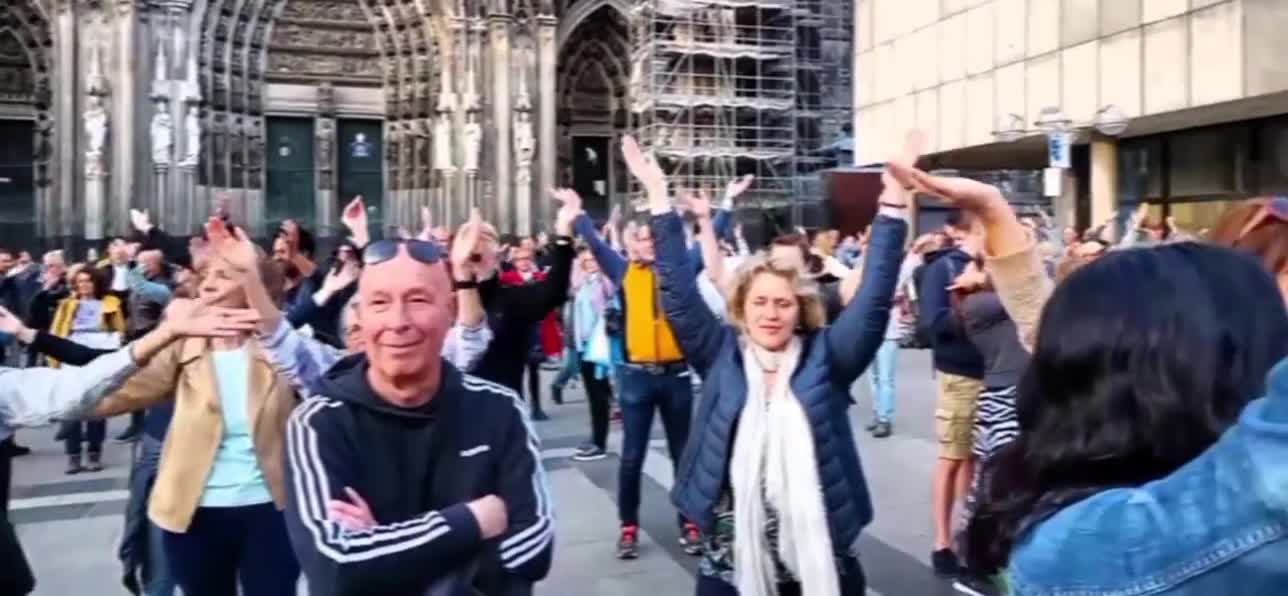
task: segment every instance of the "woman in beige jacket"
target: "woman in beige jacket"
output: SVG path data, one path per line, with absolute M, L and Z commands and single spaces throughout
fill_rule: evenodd
M 164 531 L 163 546 L 173 574 L 186 596 L 222 596 L 239 593 L 249 596 L 277 596 L 294 593 L 299 571 L 287 537 L 281 512 L 286 495 L 282 470 L 285 422 L 297 399 L 289 383 L 278 376 L 251 333 L 232 338 L 188 339 L 169 346 L 94 411 L 97 416 L 111 416 L 141 409 L 166 399 L 174 399 L 173 421 L 163 447 L 159 469 L 150 499 L 149 518 Z M 201 298 L 226 307 L 246 308 L 248 299 L 228 264 L 214 258 L 199 268 Z M 261 254 L 261 274 L 268 288 L 283 288 L 281 271 Z M 211 226 L 224 226 L 212 219 Z

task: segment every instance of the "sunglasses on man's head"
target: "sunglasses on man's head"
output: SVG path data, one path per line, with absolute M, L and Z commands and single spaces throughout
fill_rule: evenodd
M 375 265 L 389 260 L 395 257 L 398 253 L 399 246 L 406 246 L 408 255 L 419 262 L 432 265 L 438 263 L 443 257 L 443 251 L 439 244 L 415 239 L 406 239 L 397 238 L 382 240 L 372 243 L 363 250 L 363 265 Z

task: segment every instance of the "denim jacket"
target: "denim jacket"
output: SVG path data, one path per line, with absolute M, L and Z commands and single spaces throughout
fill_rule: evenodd
M 1168 476 L 1140 487 L 1107 490 L 1066 508 L 1029 530 L 1011 554 L 1010 587 L 1016 596 L 1277 596 L 1288 594 L 1288 358 L 1272 369 L 1267 383 L 1268 395 L 1247 405 L 1236 424 L 1201 455 Z

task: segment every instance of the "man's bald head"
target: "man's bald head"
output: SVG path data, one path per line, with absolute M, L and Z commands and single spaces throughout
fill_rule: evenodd
M 361 337 L 370 367 L 369 372 L 373 385 L 384 398 L 398 405 L 415 405 L 415 399 L 432 397 L 398 393 L 398 388 L 421 387 L 430 376 L 437 382 L 440 371 L 442 347 L 447 333 L 453 323 L 455 304 L 450 277 L 443 261 L 431 264 L 421 262 L 410 256 L 404 243 L 392 259 L 364 267 L 359 283 L 357 316 Z

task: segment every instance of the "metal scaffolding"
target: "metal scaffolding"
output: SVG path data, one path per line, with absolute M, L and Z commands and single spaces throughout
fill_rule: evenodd
M 631 20 L 633 45 L 630 89 L 632 128 L 642 147 L 653 154 L 670 177 L 674 194 L 708 188 L 716 198 L 730 179 L 752 173 L 758 180 L 741 204 L 765 209 L 789 206 L 797 191 L 797 158 L 801 147 L 797 137 L 797 0 L 645 0 L 635 4 Z M 638 209 L 643 198 L 636 184 L 630 196 Z

